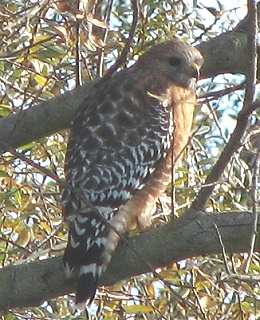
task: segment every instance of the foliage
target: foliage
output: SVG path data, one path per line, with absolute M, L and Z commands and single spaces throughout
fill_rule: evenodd
M 135 7 L 130 1 L 79 1 L 81 8 L 77 8 L 77 1 L 25 0 L 2 0 L 0 7 L 1 22 L 0 57 L 0 116 L 5 117 L 31 107 L 42 101 L 61 94 L 84 82 L 103 75 L 116 60 L 128 39 Z M 228 319 L 257 319 L 259 315 L 259 286 L 256 281 L 250 280 L 250 276 L 259 278 L 259 255 L 253 255 L 248 273 L 245 274 L 246 255 L 241 254 L 226 257 L 220 256 L 199 257 L 175 263 L 168 267 L 157 270 L 157 274 L 151 273 L 127 280 L 110 288 L 101 288 L 94 305 L 89 311 L 89 318 L 108 319 Z M 60 189 L 58 184 L 35 167 L 34 163 L 43 166 L 62 179 L 67 136 L 68 132 L 63 131 L 21 147 L 19 151 L 30 160 L 25 161 L 15 154 L 5 152 L 0 161 L 0 264 L 4 266 L 38 259 L 42 259 L 61 254 L 66 244 L 67 229 L 62 220 L 60 208 Z M 182 165 L 176 170 L 174 215 L 180 216 L 190 205 L 229 138 L 236 121 L 236 115 L 243 105 L 244 87 L 244 76 L 225 75 L 201 81 L 199 86 L 200 108 L 196 117 L 193 139 Z M 218 0 L 214 8 L 206 7 L 206 2 L 177 1 L 145 0 L 139 2 L 139 18 L 128 56 L 129 63 L 154 43 L 168 39 L 176 35 L 193 44 L 197 44 L 233 28 L 241 16 L 240 3 L 229 12 Z M 254 134 L 252 139 L 246 140 L 230 162 L 207 204 L 207 211 L 227 211 L 252 210 L 253 203 L 251 189 L 254 176 Z M 38 308 L 12 310 L 2 319 L 81 319 L 85 317 L 72 308 L 73 297 L 69 295 L 45 302 Z M 170 185 L 157 208 L 154 221 L 156 227 L 172 219 L 172 189 Z M 256 114 L 251 121 L 252 129 L 257 122 Z

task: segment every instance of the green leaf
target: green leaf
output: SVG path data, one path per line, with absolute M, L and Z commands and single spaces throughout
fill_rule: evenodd
M 35 142 L 30 142 L 32 143 L 29 143 L 25 145 L 18 148 L 19 151 L 26 151 L 31 150 L 34 146 L 35 148 Z
M 13 110 L 11 106 L 7 105 L 0 105 L 0 117 L 4 117 L 9 115 L 13 113 Z

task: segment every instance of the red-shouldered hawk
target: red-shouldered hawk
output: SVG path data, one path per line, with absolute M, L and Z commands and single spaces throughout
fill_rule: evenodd
M 202 62 L 202 56 L 196 49 L 179 40 L 172 40 L 154 46 L 147 52 L 132 66 L 117 73 L 111 78 L 97 86 L 94 91 L 80 107 L 72 124 L 71 135 L 68 145 L 65 168 L 67 182 L 72 187 L 63 191 L 63 210 L 65 218 L 70 223 L 69 242 L 64 255 L 65 270 L 69 273 L 75 269 L 79 274 L 76 297 L 76 304 L 81 307 L 93 300 L 100 276 L 105 270 L 120 239 L 120 235 L 127 233 L 136 224 L 142 229 L 150 224 L 150 212 L 155 202 L 171 179 L 172 160 L 176 160 L 187 143 L 190 134 L 193 118 L 193 112 L 196 101 L 195 96 L 195 85 Z M 117 229 L 118 234 L 105 222 L 104 218 Z M 84 195 L 85 201 L 80 194 Z

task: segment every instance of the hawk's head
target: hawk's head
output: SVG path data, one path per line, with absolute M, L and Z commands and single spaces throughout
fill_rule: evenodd
M 154 46 L 149 50 L 141 57 L 137 63 L 139 66 L 143 65 L 147 71 L 151 70 L 152 74 L 157 74 L 158 76 L 166 78 L 167 80 L 184 87 L 187 88 L 193 89 L 197 80 L 199 76 L 199 71 L 202 65 L 203 61 L 202 55 L 200 53 L 197 49 L 177 39 L 158 44 Z

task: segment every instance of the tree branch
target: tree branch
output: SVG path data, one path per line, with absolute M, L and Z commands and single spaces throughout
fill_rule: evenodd
M 176 219 L 162 228 L 156 229 L 130 238 L 128 244 L 121 244 L 118 248 L 105 274 L 102 276 L 100 285 L 110 285 L 127 278 L 151 271 L 147 263 L 154 267 L 165 266 L 177 261 L 190 257 L 202 255 L 217 254 L 222 252 L 222 248 L 219 242 L 219 236 L 216 231 L 216 225 L 227 253 L 246 252 L 250 241 L 250 231 L 254 216 L 250 213 L 227 213 L 207 214 L 193 211 L 180 219 Z M 68 279 L 64 273 L 62 263 L 62 257 L 56 257 L 47 260 L 31 262 L 27 264 L 6 267 L 0 271 L 0 311 L 4 312 L 11 308 L 29 306 L 36 306 L 45 300 L 75 291 L 76 278 Z M 260 238 L 257 238 L 255 249 L 260 252 Z M 258 222 L 258 232 L 260 232 L 260 222 Z M 132 248 L 138 252 L 138 256 L 134 253 Z
M 248 54 L 248 34 L 250 31 L 251 23 L 249 13 L 238 25 L 233 31 L 221 34 L 221 35 L 201 44 L 197 47 L 203 55 L 205 62 L 201 70 L 201 73 L 203 78 L 215 76 L 215 75 L 225 73 L 236 73 L 247 74 L 248 72 L 249 59 Z M 258 57 L 257 63 L 257 79 L 260 80 L 260 60 Z M 260 17 L 260 0 L 257 4 L 257 15 Z M 258 43 L 257 51 L 259 57 L 260 52 L 260 47 Z M 258 28 L 260 28 L 260 19 L 258 21 Z
M 63 129 L 68 128 L 73 118 L 78 107 L 90 93 L 93 88 L 93 83 L 89 82 L 86 86 L 78 87 L 72 91 L 63 95 L 56 97 L 26 110 L 23 110 L 17 114 L 11 115 L 4 118 L 0 119 L 0 135 L 2 143 L 11 147 L 16 148 L 41 138 L 52 134 Z M 4 147 L 0 147 L 0 151 L 5 151 Z
M 260 100 L 258 100 L 253 103 L 244 106 L 238 116 L 237 121 L 236 127 L 224 149 L 211 171 L 208 175 L 205 181 L 203 189 L 201 188 L 196 198 L 191 205 L 191 209 L 196 210 L 203 210 L 207 201 L 209 197 L 212 193 L 215 187 L 215 183 L 219 180 L 225 169 L 228 163 L 235 152 L 241 145 L 243 136 L 245 132 L 248 125 L 249 119 L 252 112 L 260 108 Z
M 79 106 L 87 97 L 93 88 L 92 82 L 87 84 L 61 96 L 49 100 L 33 107 L 27 110 L 23 110 L 18 114 L 13 115 L 0 119 L 0 132 L 1 142 L 14 148 L 22 146 L 30 142 L 52 134 L 58 131 L 69 127 L 70 122 Z M 248 66 L 247 45 L 247 27 L 248 21 L 246 17 L 234 31 L 225 33 L 198 46 L 198 48 L 204 56 L 205 62 L 201 71 L 203 79 L 214 75 L 228 72 L 235 73 L 241 73 L 246 74 Z M 258 59 L 258 79 L 260 79 L 260 63 Z M 1 147 L 0 150 L 5 151 Z M 257 50 L 260 51 L 260 46 Z

